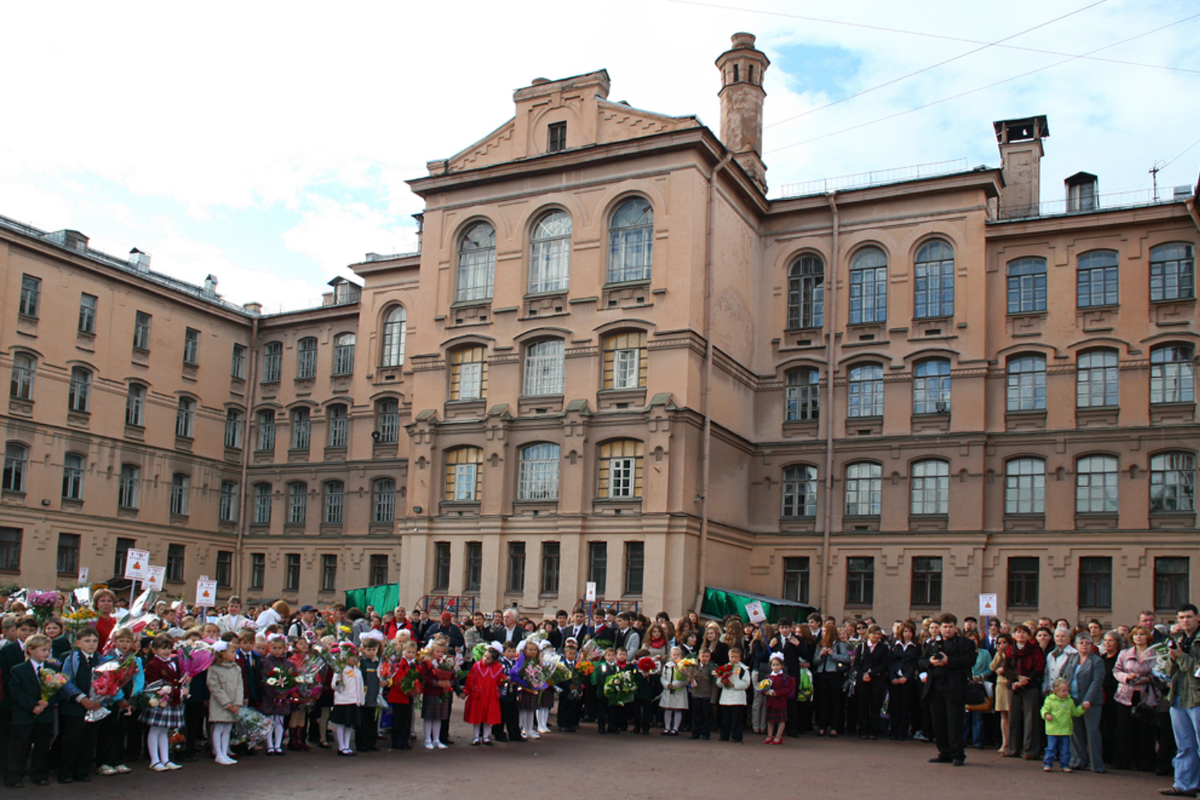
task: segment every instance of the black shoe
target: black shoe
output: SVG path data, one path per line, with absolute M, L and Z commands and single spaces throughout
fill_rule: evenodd
M 701 734 L 701 739 L 705 741 L 709 741 L 710 739 L 710 734 Z
M 33 784 L 40 786 L 46 786 L 50 783 L 49 779 L 45 778 L 39 779 L 34 779 Z
M 80 776 L 75 776 L 74 780 L 77 782 L 90 782 L 92 776 L 88 775 L 82 775 Z
M 952 759 L 947 757 L 938 756 L 928 760 L 928 763 L 951 763 Z
M 65 776 L 67 777 L 62 777 L 58 778 L 58 783 L 63 784 L 70 784 L 74 782 L 73 778 L 69 776 Z M 39 781 L 35 781 L 35 783 L 40 783 Z
M 953 766 L 961 767 L 965 765 L 965 759 L 958 758 L 960 759 L 953 759 L 952 762 Z
M 24 788 L 24 783 L 20 781 L 13 783 L 4 782 L 4 787 L 8 789 L 15 789 Z
M 692 733 L 690 737 L 691 740 L 697 740 L 701 738 L 700 734 L 696 733 Z

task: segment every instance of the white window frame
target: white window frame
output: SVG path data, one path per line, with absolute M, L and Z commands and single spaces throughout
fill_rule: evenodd
M 532 343 L 526 349 L 524 383 L 523 394 L 527 396 L 562 395 L 564 390 L 564 363 L 565 345 L 562 339 L 548 339 Z

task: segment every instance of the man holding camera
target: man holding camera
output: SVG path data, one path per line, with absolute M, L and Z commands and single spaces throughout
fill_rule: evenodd
M 1200 628 L 1200 613 L 1194 603 L 1180 605 L 1177 611 L 1179 633 L 1168 640 L 1170 687 L 1170 716 L 1177 747 L 1174 763 L 1174 783 L 1171 788 L 1159 790 L 1163 796 L 1197 797 L 1200 786 L 1200 645 L 1196 645 L 1197 633 Z
M 920 669 L 929 674 L 923 690 L 928 697 L 939 756 L 930 759 L 930 763 L 951 763 L 955 766 L 963 766 L 966 760 L 963 742 L 963 728 L 965 712 L 965 695 L 970 674 L 976 659 L 976 648 L 974 642 L 960 635 L 957 629 L 957 617 L 946 612 L 939 617 L 942 641 L 928 649 L 920 662 Z

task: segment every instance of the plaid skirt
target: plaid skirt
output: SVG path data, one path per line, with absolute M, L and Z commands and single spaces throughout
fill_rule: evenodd
M 145 725 L 151 727 L 159 727 L 171 729 L 184 727 L 185 721 L 183 704 L 174 706 L 161 706 L 143 709 L 140 715 L 140 721 Z
M 766 710 L 766 720 L 767 724 L 786 723 L 788 720 L 788 711 L 786 707 L 780 708 L 774 708 L 768 707 Z
M 518 704 L 519 711 L 532 711 L 540 708 L 540 692 L 531 692 L 521 688 Z
M 438 697 L 427 695 L 423 697 L 421 716 L 422 720 L 448 720 L 450 717 L 452 695 L 448 693 Z

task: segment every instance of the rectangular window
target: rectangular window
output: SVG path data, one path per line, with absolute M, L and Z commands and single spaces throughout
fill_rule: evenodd
M 1154 603 L 1157 611 L 1174 612 L 1179 605 L 1190 602 L 1189 595 L 1190 574 L 1188 557 L 1157 557 L 1155 563 Z
M 398 402 L 394 400 L 385 400 L 380 402 L 378 416 L 378 436 L 377 441 L 382 444 L 398 443 L 399 423 Z
M 449 590 L 451 563 L 451 547 L 449 542 L 436 542 L 434 558 L 434 591 L 444 592 Z
M 58 537 L 57 556 L 57 574 L 64 576 L 77 576 L 79 568 L 80 542 L 81 538 L 79 534 L 60 533 Z
M 882 323 L 886 321 L 887 309 L 887 266 L 855 269 L 850 272 L 850 324 Z
M 19 315 L 36 319 L 39 313 L 40 305 L 41 278 L 23 274 L 19 302 Z
M 1100 609 L 1112 609 L 1112 557 L 1092 556 L 1090 557 L 1081 557 L 1079 563 L 1079 608 Z
M 633 489 L 635 458 L 612 458 L 609 463 L 609 498 L 614 499 L 625 499 L 634 497 Z
M 347 407 L 340 405 L 330 406 L 327 413 L 328 433 L 328 447 L 333 448 L 343 448 L 347 447 L 348 427 Z
M 140 469 L 135 465 L 122 465 L 118 490 L 118 507 L 124 509 L 136 509 L 138 505 L 138 497 L 140 485 Z
M 194 365 L 198 364 L 198 352 L 200 340 L 200 331 L 188 327 L 185 331 L 185 338 L 183 354 L 183 360 L 185 364 Z
M 526 550 L 524 542 L 509 542 L 508 547 L 508 572 L 506 592 L 511 593 L 524 593 L 526 561 Z
M 178 473 L 173 476 L 170 501 L 170 514 L 178 516 L 187 516 L 189 512 L 190 477 Z
M 301 574 L 301 558 L 300 554 L 290 553 L 286 556 L 284 591 L 299 591 Z
M 169 544 L 168 549 L 165 579 L 170 582 L 182 582 L 184 578 L 185 546 L 177 544 Z
M 114 560 L 113 574 L 117 576 L 123 576 L 125 572 L 126 563 L 129 550 L 136 547 L 136 540 L 130 538 L 118 537 L 116 543 Z
M 529 346 L 526 357 L 524 381 L 524 394 L 528 396 L 543 395 L 559 395 L 563 394 L 564 378 L 564 340 L 555 339 L 535 343 Z
M 784 567 L 783 598 L 795 602 L 808 604 L 810 589 L 810 557 L 784 557 Z
M 372 554 L 369 562 L 371 585 L 376 586 L 381 586 L 389 583 L 389 557 L 385 554 Z
M 1037 313 L 1047 311 L 1047 280 L 1045 259 L 1037 258 L 1024 258 L 1010 263 L 1008 267 L 1007 310 L 1009 314 Z
M 231 522 L 235 521 L 237 512 L 237 484 L 232 481 L 222 481 L 219 499 L 219 521 L 226 522 Z
M 146 399 L 146 388 L 139 384 L 130 384 L 128 391 L 126 405 L 126 424 L 140 427 L 144 425 L 144 414 Z
M 873 604 L 874 572 L 874 557 L 849 557 L 847 561 L 847 592 L 846 605 L 870 606 Z
M 460 365 L 459 373 L 459 395 L 457 399 L 464 400 L 472 400 L 481 398 L 482 369 L 483 365 L 480 361 Z
M 259 412 L 258 417 L 258 450 L 263 451 L 273 451 L 275 448 L 275 411 L 268 410 Z
M 954 313 L 954 260 L 916 262 L 915 267 L 916 276 L 915 285 L 915 302 L 914 317 L 921 318 L 952 317 Z
M 78 327 L 79 332 L 89 334 L 95 334 L 95 327 L 97 311 L 97 297 L 86 293 L 81 293 Z
M 373 520 L 377 523 L 389 523 L 395 520 L 395 482 L 391 479 L 380 479 L 375 482 L 373 487 L 374 493 Z
M 337 590 L 337 579 L 338 557 L 334 554 L 326 554 L 322 556 L 322 580 L 321 591 L 326 592 L 332 592 Z
M 624 595 L 630 595 L 637 596 L 642 594 L 644 589 L 644 571 L 645 553 L 644 542 L 626 542 L 625 547 L 625 562 Z
M 152 316 L 146 312 L 137 311 L 135 315 L 133 346 L 136 350 L 149 351 L 150 347 L 150 340 Z
M 281 377 L 282 355 L 282 344 L 278 342 L 272 342 L 265 345 L 263 349 L 263 365 L 262 382 L 266 383 L 279 382 Z
M 311 379 L 315 377 L 317 366 L 317 349 L 318 343 L 315 338 L 306 338 L 299 340 L 297 354 L 297 379 Z
M 251 565 L 250 563 L 249 589 L 263 589 L 265 581 L 265 574 L 266 560 L 265 553 L 252 553 L 250 556 Z
M 232 349 L 231 370 L 231 377 L 237 379 L 245 379 L 245 374 L 247 349 L 244 345 L 238 344 L 234 344 Z
M 1009 557 L 1008 562 L 1008 593 L 1007 604 L 1009 608 L 1037 608 L 1039 600 L 1039 572 L 1040 566 L 1038 557 Z
M 588 582 L 596 583 L 596 591 L 597 597 L 603 597 L 606 592 L 607 554 L 607 542 L 588 542 Z
M 83 484 L 86 461 L 83 456 L 73 453 L 67 453 L 64 458 L 62 495 L 63 499 L 81 501 L 83 497 Z
M 226 447 L 232 449 L 241 449 L 242 445 L 243 425 L 243 416 L 241 412 L 235 409 L 228 409 L 226 418 L 224 443 Z
M 0 527 L 0 571 L 13 572 L 19 572 L 22 543 L 22 529 Z
M 561 151 L 566 149 L 566 122 L 559 122 L 555 123 L 551 123 L 548 127 L 549 140 L 548 141 L 548 152 L 552 153 Z
M 13 357 L 13 367 L 10 390 L 11 397 L 23 400 L 32 400 L 32 394 L 37 362 L 35 357 L 26 353 L 16 353 Z
M 483 550 L 481 542 L 466 542 L 466 556 L 464 582 L 464 592 L 480 592 L 483 562 Z
M 1150 269 L 1150 299 L 1155 302 L 1188 299 L 1195 298 L 1194 255 L 1193 245 L 1177 243 L 1156 247 L 1151 250 Z
M 912 557 L 911 606 L 940 606 L 942 601 L 942 557 Z
M 560 544 L 555 542 L 547 542 L 542 544 L 541 595 L 557 595 L 559 590 L 560 564 Z
M 637 388 L 639 384 L 639 357 L 640 351 L 635 349 L 622 349 L 614 352 L 613 373 L 613 389 L 630 389 Z
M 218 551 L 216 560 L 215 577 L 219 588 L 231 588 L 232 582 L 233 551 Z
M 288 499 L 289 503 L 287 523 L 297 525 L 302 525 L 306 523 L 307 498 L 307 485 L 303 483 L 294 483 L 289 485 Z
M 254 524 L 269 524 L 271 519 L 271 507 L 272 497 L 270 484 L 256 484 L 254 487 Z
M 306 450 L 310 447 L 311 429 L 311 422 L 309 410 L 301 408 L 292 412 L 292 434 L 291 449 L 300 450 Z
M 352 374 L 353 370 L 355 351 L 355 338 L 353 334 L 343 334 L 335 339 L 334 356 L 334 367 L 333 374 L 339 376 Z
M 325 497 L 324 522 L 328 524 L 341 524 L 343 520 L 344 494 L 344 484 L 340 481 L 331 481 L 325 484 Z

